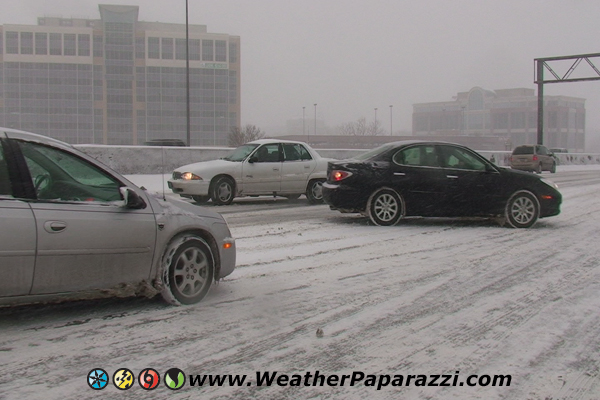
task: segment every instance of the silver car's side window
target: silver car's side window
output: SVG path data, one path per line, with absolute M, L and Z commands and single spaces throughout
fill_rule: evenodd
M 13 196 L 12 189 L 10 179 L 8 172 L 8 168 L 4 154 L 3 146 L 0 141 L 0 196 Z
M 280 158 L 279 153 L 279 144 L 267 144 L 260 147 L 256 152 L 257 162 L 279 162 Z
M 44 200 L 73 201 L 87 201 L 108 202 L 121 200 L 121 195 L 119 190 L 120 182 L 95 166 L 76 156 L 62 150 L 34 143 L 20 142 L 20 146 L 31 175 L 38 199 Z

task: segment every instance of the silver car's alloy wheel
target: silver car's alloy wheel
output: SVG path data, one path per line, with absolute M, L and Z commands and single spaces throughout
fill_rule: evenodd
M 163 263 L 163 287 L 162 294 L 164 299 L 173 304 L 193 304 L 199 302 L 208 292 L 212 284 L 214 277 L 215 261 L 210 247 L 201 237 L 191 235 L 178 238 L 172 242 L 167 251 Z
M 388 188 L 382 188 L 372 194 L 367 203 L 367 209 L 368 215 L 372 222 L 377 225 L 386 226 L 394 225 L 403 217 L 405 212 L 403 202 L 399 194 L 393 190 Z
M 510 226 L 517 228 L 528 228 L 534 225 L 537 220 L 539 219 L 540 207 L 536 197 L 531 193 L 524 191 L 525 192 L 520 192 L 512 196 L 507 205 L 506 214 L 506 218 Z
M 315 204 L 323 202 L 323 197 L 322 190 L 323 180 L 317 180 L 313 180 L 309 182 L 308 188 L 306 194 L 310 204 Z

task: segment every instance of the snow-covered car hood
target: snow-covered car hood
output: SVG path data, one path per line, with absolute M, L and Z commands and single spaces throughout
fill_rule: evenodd
M 182 173 L 187 172 L 191 172 L 198 175 L 202 176 L 201 173 L 208 174 L 212 174 L 218 172 L 222 172 L 227 171 L 233 168 L 237 164 L 238 163 L 221 159 L 215 160 L 205 161 L 189 164 L 177 168 L 174 170 Z
M 208 208 L 200 207 L 174 197 L 170 196 L 163 197 L 157 194 L 156 195 L 148 194 L 152 196 L 160 208 L 158 212 L 162 211 L 164 214 L 173 215 L 188 215 L 194 217 L 200 217 L 209 218 L 221 221 L 225 220 L 220 214 Z

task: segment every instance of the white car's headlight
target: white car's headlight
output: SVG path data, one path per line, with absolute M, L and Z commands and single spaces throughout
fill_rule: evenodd
M 542 182 L 552 187 L 557 190 L 559 189 L 558 185 L 552 181 L 547 179 L 541 179 Z
M 199 176 L 193 173 L 189 172 L 185 172 L 181 174 L 181 179 L 186 180 L 201 180 L 203 179 Z

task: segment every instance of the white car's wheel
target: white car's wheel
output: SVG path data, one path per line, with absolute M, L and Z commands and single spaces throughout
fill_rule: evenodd
M 231 204 L 235 196 L 235 187 L 233 182 L 230 178 L 226 177 L 220 177 L 213 183 L 211 193 L 211 199 L 215 205 L 227 205 Z
M 213 282 L 215 270 L 215 261 L 209 245 L 200 237 L 193 235 L 186 235 L 175 239 L 170 244 L 163 257 L 163 268 L 162 279 L 163 287 L 161 293 L 164 299 L 168 302 L 176 305 L 197 303 L 205 297 Z
M 315 204 L 322 203 L 323 201 L 322 187 L 324 180 L 320 179 L 314 179 L 309 182 L 306 193 L 306 196 L 310 204 Z

